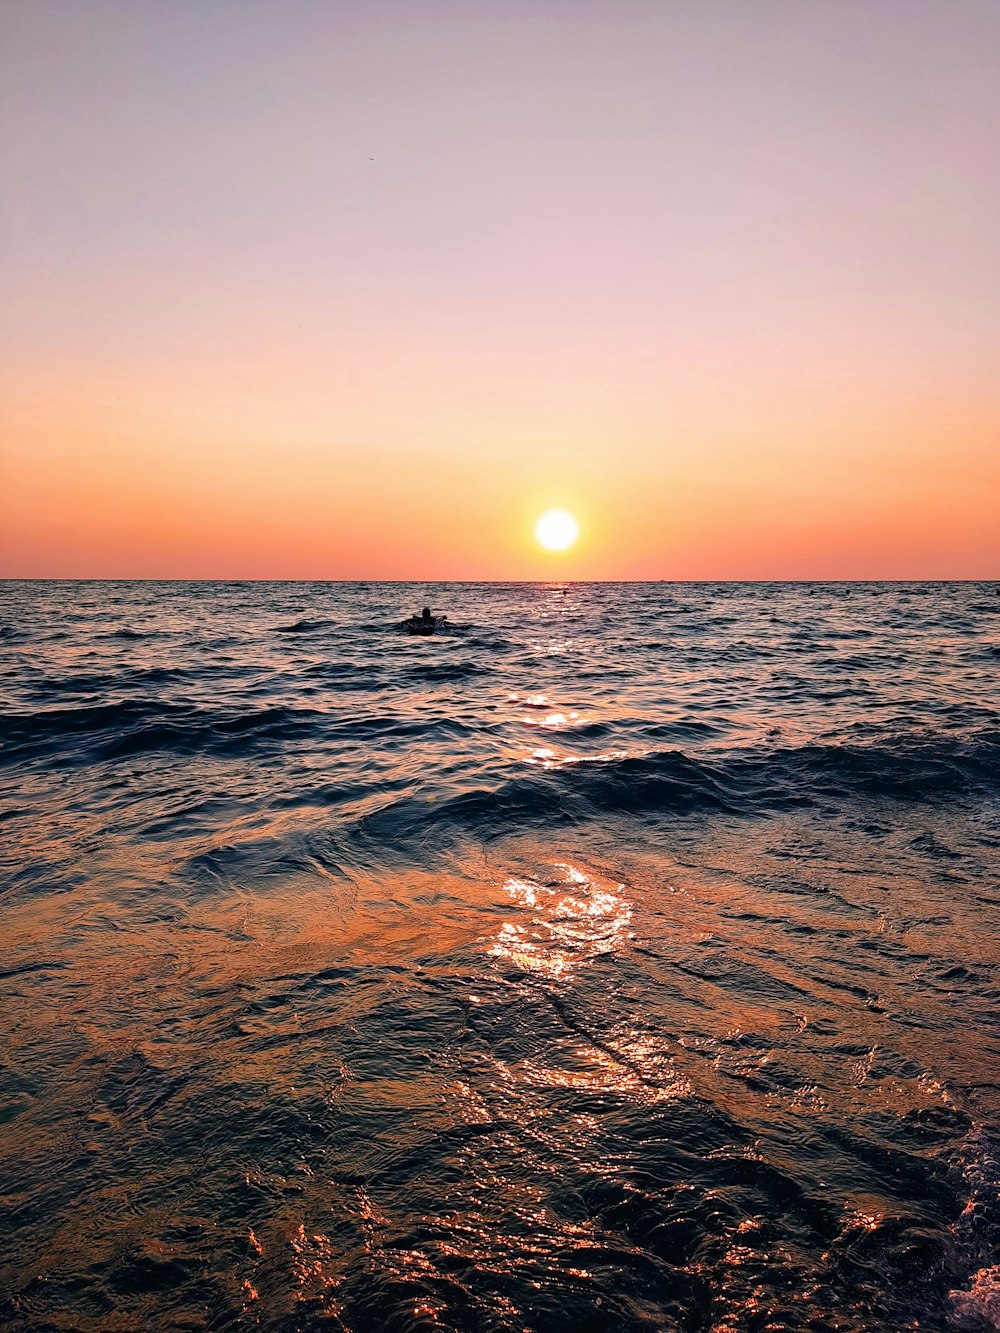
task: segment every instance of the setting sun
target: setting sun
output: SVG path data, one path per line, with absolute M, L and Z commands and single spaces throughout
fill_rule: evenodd
M 534 528 L 535 540 L 546 550 L 554 552 L 565 551 L 574 545 L 578 539 L 580 530 L 578 521 L 569 511 L 559 508 L 546 510 L 538 519 Z

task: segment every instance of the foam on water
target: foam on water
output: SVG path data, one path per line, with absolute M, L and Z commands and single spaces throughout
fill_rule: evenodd
M 998 1329 L 1000 906 L 1000 600 L 989 585 L 5 584 L 0 585 L 0 1004 L 0 1324 L 16 1330 L 270 1329 L 752 1332 Z M 450 618 L 448 635 L 411 639 L 398 622 L 427 603 Z

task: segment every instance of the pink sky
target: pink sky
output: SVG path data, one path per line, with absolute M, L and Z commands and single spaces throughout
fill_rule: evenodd
M 299 577 L 1000 577 L 1000 7 L 991 0 L 758 0 L 478 4 L 119 0 L 7 1 L 0 44 L 0 278 L 0 575 Z M 562 557 L 543 554 L 531 543 L 532 520 L 550 503 L 572 508 L 584 528 L 580 546 Z

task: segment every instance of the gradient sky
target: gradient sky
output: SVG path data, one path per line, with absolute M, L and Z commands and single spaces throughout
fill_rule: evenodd
M 14 576 L 526 578 L 999 577 L 1000 567 L 1000 5 L 993 0 L 512 0 L 505 3 L 355 0 L 4 0 L 0 38 L 0 398 L 0 574 Z M 551 503 L 574 510 L 584 530 L 577 550 L 557 557 L 533 547 L 532 522 Z

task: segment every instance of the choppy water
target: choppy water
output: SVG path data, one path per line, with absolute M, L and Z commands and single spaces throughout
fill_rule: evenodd
M 1000 1327 L 1000 965 L 1000 601 L 992 585 L 5 584 L 0 586 L 0 839 L 0 1324 L 12 1330 L 351 1330 L 796 1332 Z M 428 601 L 455 623 L 447 636 L 409 639 L 391 626 Z

